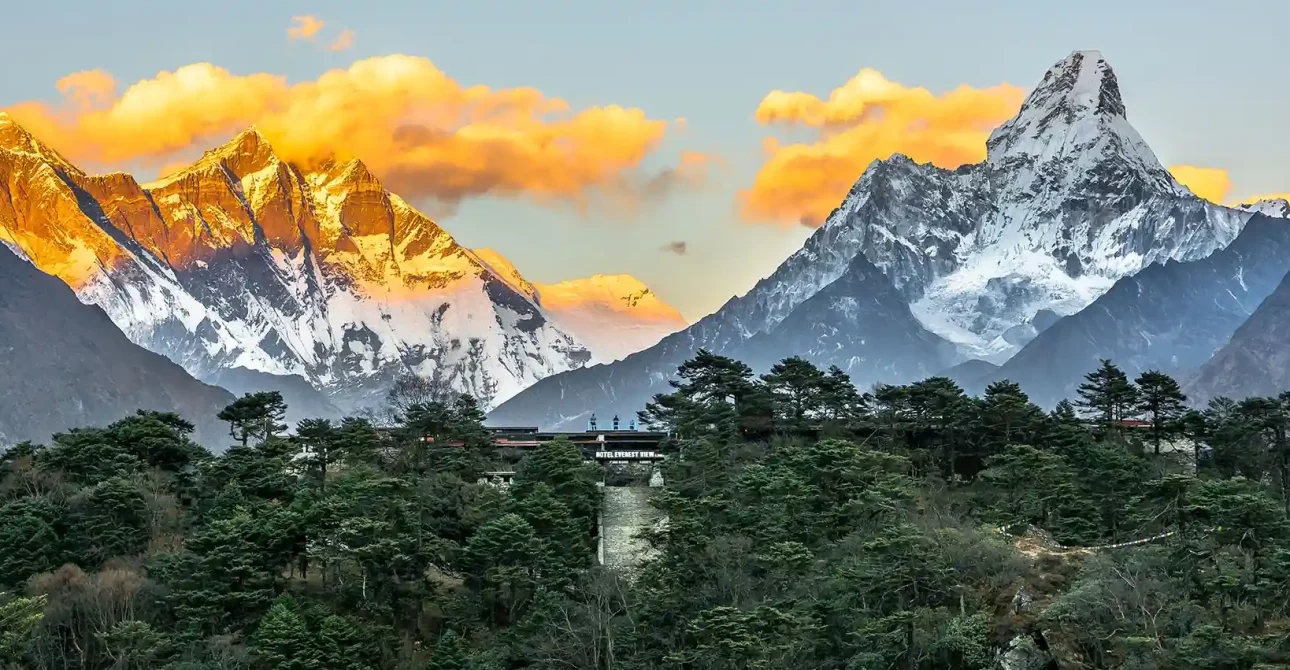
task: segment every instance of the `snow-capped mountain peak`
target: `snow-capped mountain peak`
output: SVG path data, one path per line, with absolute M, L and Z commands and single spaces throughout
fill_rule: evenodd
M 1176 191 L 1181 189 L 1135 129 L 1130 125 L 1115 72 L 1098 51 L 1076 51 L 1052 66 L 1027 97 L 1017 115 L 994 130 L 987 141 L 988 163 L 993 170 L 1005 172 L 1002 180 L 1014 192 L 1031 194 L 1058 189 L 1097 186 L 1098 181 L 1089 179 L 1090 174 L 1106 176 L 1108 182 L 1119 182 L 1125 179 L 1143 180 L 1145 186 Z
M 502 280 L 506 281 L 511 288 L 533 299 L 538 299 L 538 291 L 535 285 L 524 278 L 510 260 L 505 257 L 495 250 L 488 248 L 479 248 L 471 250 L 481 261 L 489 266 Z
M 83 176 L 83 172 L 78 168 L 74 166 L 56 151 L 35 139 L 29 132 L 15 121 L 8 113 L 0 111 L 0 151 L 6 151 L 15 154 L 23 154 L 37 159 L 64 173 L 77 176 Z
M 1116 74 L 1097 51 L 1078 51 L 1057 62 L 1030 93 L 1019 113 L 989 136 L 986 161 L 947 170 L 896 155 L 871 164 L 823 225 L 769 276 L 694 325 L 621 362 L 573 371 L 543 381 L 498 409 L 496 421 L 567 424 L 588 408 L 628 412 L 640 410 L 651 394 L 663 389 L 678 364 L 699 348 L 735 356 L 747 342 L 775 340 L 763 361 L 804 353 L 821 365 L 852 363 L 838 358 L 849 344 L 851 302 L 871 298 L 853 281 L 831 290 L 860 254 L 881 272 L 921 326 L 957 346 L 961 356 L 997 362 L 1007 359 L 1055 318 L 1083 310 L 1119 280 L 1157 262 L 1199 259 L 1229 245 L 1253 214 L 1208 203 L 1175 182 L 1128 120 Z M 764 336 L 796 321 L 813 326 L 786 340 Z M 892 357 L 898 350 L 873 348 L 856 354 L 870 361 Z M 818 333 L 830 333 L 839 346 L 820 352 Z M 888 371 L 855 382 L 903 382 Z M 875 369 L 862 365 L 852 369 L 872 375 Z
M 326 161 L 305 170 L 282 159 L 259 131 L 248 129 L 180 171 L 143 186 L 127 175 L 85 176 L 8 119 L 0 127 L 0 239 L 75 288 L 82 301 L 100 306 L 132 340 L 177 362 L 202 379 L 235 367 L 276 375 L 301 375 L 342 405 L 359 406 L 378 400 L 395 376 L 413 371 L 481 398 L 487 405 L 504 399 L 544 376 L 587 363 L 591 354 L 576 339 L 554 324 L 534 294 L 522 290 L 523 277 L 505 277 L 402 199 L 386 190 L 360 160 Z

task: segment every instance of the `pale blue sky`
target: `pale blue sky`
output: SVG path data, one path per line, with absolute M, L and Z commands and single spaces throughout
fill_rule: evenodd
M 982 87 L 1004 82 L 1030 88 L 1053 62 L 1075 49 L 1099 49 L 1117 70 L 1130 119 L 1166 164 L 1184 163 L 1229 169 L 1237 196 L 1290 190 L 1290 124 L 1284 115 L 1290 93 L 1290 43 L 1285 38 L 1290 1 L 1230 0 L 1226 3 L 1150 0 L 1081 0 L 1077 2 L 926 0 L 919 2 L 653 0 L 649 2 L 366 0 L 176 2 L 172 0 L 27 2 L 6 0 L 0 49 L 0 105 L 55 96 L 54 81 L 70 72 L 101 67 L 124 85 L 190 63 L 208 61 L 237 73 L 270 72 L 300 81 L 364 57 L 400 53 L 425 56 L 462 84 L 530 86 L 579 106 L 609 104 L 642 108 L 654 119 L 687 118 L 688 131 L 670 136 L 652 163 L 664 164 L 683 148 L 719 153 L 730 165 L 704 192 L 678 195 L 631 221 L 579 217 L 571 210 L 489 198 L 469 202 L 440 222 L 465 245 L 498 248 L 531 280 L 549 282 L 598 272 L 635 274 L 694 320 L 745 290 L 799 246 L 809 230 L 743 223 L 735 216 L 734 191 L 748 185 L 761 161 L 760 141 L 767 133 L 752 118 L 758 102 L 774 88 L 825 95 L 863 67 L 877 68 L 894 81 L 942 92 L 963 83 Z M 285 38 L 291 15 L 310 14 L 327 21 L 327 36 L 344 27 L 355 32 L 355 47 L 339 54 Z M 686 240 L 690 252 L 682 257 L 657 250 L 672 240 Z

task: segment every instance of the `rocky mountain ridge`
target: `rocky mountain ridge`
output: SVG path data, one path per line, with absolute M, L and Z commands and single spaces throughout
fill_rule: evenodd
M 68 282 L 83 302 L 101 307 L 130 339 L 177 362 L 198 378 L 216 378 L 225 371 L 242 369 L 278 376 L 288 390 L 291 376 L 304 378 L 344 410 L 376 402 L 396 376 L 412 372 L 495 404 L 544 376 L 583 365 L 592 357 L 582 342 L 555 322 L 532 288 L 512 267 L 502 273 L 381 184 L 359 159 L 301 166 L 280 159 L 259 131 L 250 128 L 183 170 L 143 185 L 127 174 L 87 175 L 0 113 L 0 238 L 25 254 L 37 267 Z

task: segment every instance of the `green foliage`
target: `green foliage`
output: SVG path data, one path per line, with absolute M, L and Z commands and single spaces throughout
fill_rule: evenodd
M 150 538 L 150 511 L 145 497 L 134 482 L 120 477 L 113 477 L 81 491 L 71 499 L 68 514 L 69 527 L 67 541 L 69 558 L 79 565 L 89 568 L 96 567 L 113 557 L 135 555 L 146 547 Z
M 26 651 L 31 643 L 30 638 L 43 618 L 43 610 L 47 603 L 47 598 L 43 596 L 33 598 L 17 597 L 0 591 L 0 661 L 6 665 L 17 663 L 26 655 Z
M 110 425 L 56 434 L 48 446 L 17 444 L 0 459 L 0 668 L 223 670 L 618 668 L 786 668 L 960 670 L 1006 667 L 1249 668 L 1285 661 L 1284 635 L 1290 620 L 1290 396 L 1214 401 L 1203 411 L 1183 412 L 1177 381 L 1151 370 L 1131 381 L 1108 360 L 1088 376 L 1075 405 L 1065 401 L 1046 414 L 1011 381 L 994 382 L 976 399 L 945 377 L 859 392 L 840 368 L 822 371 L 804 358 L 785 359 L 758 378 L 744 363 L 703 351 L 682 366 L 670 393 L 655 396 L 640 418 L 674 432 L 651 503 L 667 521 L 641 530 L 650 555 L 632 574 L 594 564 L 604 473 L 563 438 L 521 452 L 493 445 L 474 398 L 404 388 L 396 425 L 378 428 L 365 419 L 304 420 L 286 437 L 280 395 L 247 394 L 221 413 L 237 445 L 215 456 L 190 441 L 192 426 L 171 413 L 140 412 Z M 515 469 L 508 489 L 478 483 L 485 469 Z M 1142 416 L 1146 429 L 1122 423 Z
M 1181 432 L 1180 420 L 1186 409 L 1185 405 L 1186 397 L 1182 392 L 1178 382 L 1166 374 L 1153 370 L 1149 370 L 1142 373 L 1135 381 L 1139 391 L 1136 409 L 1137 413 L 1145 418 L 1150 423 L 1150 437 L 1155 453 L 1159 455 L 1162 442 L 1169 440 Z
M 1111 430 L 1114 423 L 1131 418 L 1135 415 L 1139 396 L 1138 390 L 1128 379 L 1124 372 L 1110 361 L 1103 359 L 1099 368 L 1087 374 L 1077 390 L 1079 400 L 1075 404 L 1100 423 L 1104 430 Z
M 286 412 L 286 403 L 278 391 L 246 394 L 224 409 L 218 414 L 218 418 L 230 424 L 230 436 L 244 447 L 252 440 L 263 441 L 278 435 L 288 427 L 283 422 Z
M 22 584 L 29 576 L 54 569 L 64 560 L 64 543 L 59 529 L 66 515 L 66 511 L 46 497 L 30 497 L 19 499 L 0 506 L 0 586 Z

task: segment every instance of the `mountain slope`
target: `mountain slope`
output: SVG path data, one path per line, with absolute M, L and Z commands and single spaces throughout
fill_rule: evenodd
M 264 391 L 278 391 L 288 406 L 286 421 L 293 430 L 302 419 L 318 419 L 341 420 L 345 414 L 304 379 L 298 375 L 282 376 L 241 368 L 233 368 L 218 371 L 202 381 L 227 390 L 237 396 Z
M 574 426 L 592 411 L 628 414 L 639 409 L 650 395 L 662 390 L 678 364 L 700 347 L 726 354 L 735 352 L 743 341 L 772 330 L 804 302 L 840 277 L 860 254 L 889 278 L 924 327 L 960 346 L 967 356 L 1000 362 L 1019 349 L 1052 315 L 1071 315 L 1088 305 L 1117 281 L 1157 261 L 1200 259 L 1230 243 L 1253 213 L 1219 207 L 1194 196 L 1171 177 L 1128 122 L 1115 75 L 1098 52 L 1075 52 L 1049 69 L 1015 117 L 990 135 L 985 162 L 949 170 L 916 163 L 901 155 L 872 163 L 826 222 L 772 274 L 694 325 L 619 363 L 572 371 L 544 380 L 498 408 L 489 416 L 498 422 Z
M 1158 369 L 1181 377 L 1204 363 L 1227 342 L 1290 271 L 1290 221 L 1256 215 L 1230 246 L 1198 261 L 1155 263 L 1133 277 L 1124 278 L 1088 307 L 1074 315 L 1063 318 L 1029 343 L 1024 349 L 976 386 L 1004 378 L 1017 382 L 1041 406 L 1051 406 L 1063 398 L 1073 398 L 1084 374 L 1096 368 L 1100 359 L 1109 358 L 1132 377 L 1147 369 Z
M 187 168 L 154 183 L 140 185 L 127 175 L 86 176 L 0 113 L 0 237 L 22 250 L 38 267 L 65 280 L 84 302 L 100 306 L 133 341 L 170 358 L 202 379 L 235 368 L 303 377 L 344 408 L 376 402 L 396 376 L 412 371 L 495 403 L 542 377 L 584 364 L 591 356 L 577 340 L 554 325 L 540 304 L 400 198 L 387 192 L 360 161 L 328 162 L 305 169 L 279 159 L 258 131 L 248 130 Z
M 208 447 L 219 448 L 227 443 L 227 429 L 215 416 L 235 398 L 226 391 L 197 381 L 175 364 L 130 342 L 99 309 L 80 303 L 69 287 L 15 255 L 7 245 L 0 243 L 0 445 L 26 440 L 47 441 L 52 433 L 82 426 L 104 425 L 141 409 L 177 412 L 198 427 L 196 438 Z
M 936 373 L 953 354 L 952 345 L 924 328 L 915 318 L 889 279 L 862 255 L 858 255 L 842 276 L 801 304 L 772 330 L 755 335 L 735 351 L 735 356 L 759 371 L 764 371 L 784 356 L 783 352 L 793 352 L 824 368 L 835 365 L 857 380 L 899 383 L 920 379 Z
M 1192 403 L 1202 405 L 1210 399 L 1220 396 L 1239 398 L 1250 396 L 1274 396 L 1290 389 L 1290 312 L 1290 277 L 1282 279 L 1273 292 L 1262 301 L 1250 316 L 1232 335 L 1229 341 L 1201 366 L 1197 373 L 1184 387 Z
M 937 376 L 944 376 L 954 381 L 964 388 L 974 390 L 983 389 L 986 385 L 982 380 L 992 379 L 1000 367 L 992 363 L 978 359 L 970 359 L 937 373 Z

